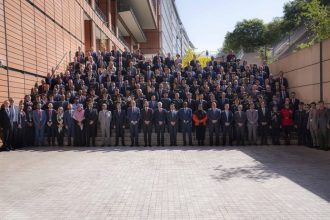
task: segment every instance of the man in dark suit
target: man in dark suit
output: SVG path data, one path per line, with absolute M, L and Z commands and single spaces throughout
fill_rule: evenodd
M 7 100 L 5 101 L 4 102 L 4 108 L 1 109 L 0 119 L 1 121 L 1 125 L 3 129 L 4 140 L 3 138 L 3 140 L 4 150 L 9 151 L 12 149 L 12 138 L 13 128 L 13 124 L 11 120 L 12 117 L 10 116 L 9 101 Z
M 261 139 L 261 145 L 267 145 L 267 138 L 269 125 L 270 119 L 270 115 L 268 109 L 267 109 L 264 101 L 262 101 L 260 105 L 261 105 L 258 111 L 258 118 L 259 128 Z
M 18 107 L 17 118 L 17 132 L 15 137 L 16 139 L 16 148 L 20 148 L 25 146 L 25 135 L 27 123 L 26 116 L 26 114 L 24 110 L 24 104 L 21 102 Z
M 27 122 L 25 136 L 25 145 L 28 146 L 33 146 L 34 142 L 35 134 L 34 135 L 34 130 L 33 115 L 32 106 L 28 106 L 26 112 L 26 118 Z
M 128 108 L 127 113 L 127 117 L 130 125 L 131 143 L 131 147 L 135 146 L 139 146 L 138 140 L 139 132 L 138 128 L 138 124 L 140 120 L 140 109 L 136 107 L 136 103 L 133 99 L 133 101 L 131 101 L 131 107 Z
M 181 124 L 182 133 L 183 137 L 183 145 L 186 146 L 186 134 L 188 134 L 189 141 L 189 145 L 192 146 L 193 146 L 192 141 L 192 109 L 190 108 L 188 108 L 188 103 L 186 102 L 183 103 L 183 109 L 182 107 L 179 111 L 179 117 Z
M 211 107 L 208 111 L 207 113 L 208 117 L 208 126 L 210 141 L 210 146 L 214 145 L 213 144 L 213 136 L 215 133 L 216 141 L 215 143 L 217 147 L 219 145 L 220 127 L 221 110 L 217 108 L 216 103 L 217 102 L 212 102 Z
M 144 107 L 141 111 L 141 120 L 144 137 L 144 147 L 148 147 L 147 146 L 151 147 L 152 126 L 153 118 L 153 111 L 150 107 L 149 109 L 149 103 L 146 99 L 144 102 Z
M 172 101 L 168 96 L 168 91 L 165 91 L 163 95 L 164 96 L 161 100 L 162 106 L 164 107 L 161 107 L 168 111 L 170 109 L 170 105 Z
M 178 121 L 178 111 L 176 111 L 174 102 L 170 106 L 170 110 L 167 114 L 167 119 L 169 128 L 170 138 L 170 146 L 177 146 L 177 139 Z
M 294 112 L 298 110 L 300 102 L 299 99 L 296 98 L 296 94 L 295 92 L 291 92 L 290 105 L 294 107 L 293 108 Z
M 302 145 L 304 141 L 303 142 L 304 138 L 303 134 L 304 130 L 304 120 L 306 112 L 304 110 L 304 103 L 300 103 L 297 111 L 295 111 L 294 116 L 294 126 L 297 132 L 298 140 L 298 145 Z
M 53 104 L 51 103 L 48 104 L 48 108 L 46 111 L 46 119 L 47 123 L 46 126 L 46 130 L 47 136 L 48 146 L 53 146 L 55 145 L 56 127 L 56 113 L 54 109 L 53 108 Z
M 246 113 L 241 110 L 243 110 L 243 106 L 241 105 L 238 106 L 238 111 L 235 112 L 234 117 L 235 125 L 236 129 L 236 133 L 237 145 L 243 145 L 244 147 L 245 143 L 244 142 L 246 134 L 245 132 L 246 130 L 246 126 L 247 118 Z
M 226 145 L 226 138 L 228 135 L 229 139 L 229 145 L 232 146 L 232 140 L 233 134 L 232 136 L 232 131 L 234 120 L 233 114 L 229 109 L 229 104 L 225 104 L 224 109 L 225 110 L 221 112 L 221 118 L 220 120 L 223 133 L 223 145 Z
M 72 108 L 72 104 L 68 104 L 67 109 L 64 114 L 64 124 L 67 132 L 68 142 L 68 146 L 71 146 L 72 140 L 72 139 L 74 136 L 74 121 L 73 116 L 74 110 Z
M 158 108 L 154 113 L 154 118 L 157 135 L 157 145 L 160 146 L 164 146 L 164 138 L 165 128 L 167 116 L 167 112 L 162 106 L 162 102 L 158 102 Z
M 119 137 L 121 137 L 122 142 L 122 146 L 125 146 L 125 136 L 124 134 L 125 130 L 126 114 L 125 110 L 122 110 L 121 108 L 121 104 L 119 101 L 116 105 L 116 109 L 114 112 L 113 123 L 116 135 L 115 147 L 119 145 Z
M 92 146 L 95 146 L 95 139 L 97 131 L 96 129 L 97 129 L 98 114 L 97 109 L 93 108 L 93 102 L 88 102 L 88 108 L 86 109 L 84 114 L 85 118 L 86 136 L 86 146 L 89 147 L 90 145 L 90 139 L 92 139 Z
M 33 111 L 33 120 L 35 131 L 35 146 L 43 146 L 44 144 L 44 133 L 45 127 L 47 120 L 46 112 L 45 111 L 41 109 L 42 105 L 43 104 L 39 103 L 37 105 L 37 109 Z

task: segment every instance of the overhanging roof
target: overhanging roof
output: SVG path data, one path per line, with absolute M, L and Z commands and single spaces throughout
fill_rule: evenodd
M 142 28 L 145 29 L 156 29 L 157 27 L 157 17 L 152 0 L 129 0 L 130 5 L 134 11 L 138 20 L 140 23 Z
M 122 23 L 126 28 L 127 26 L 128 31 L 131 33 L 138 43 L 143 43 L 147 41 L 147 39 L 132 9 L 129 10 L 125 11 L 123 11 L 118 13 Z

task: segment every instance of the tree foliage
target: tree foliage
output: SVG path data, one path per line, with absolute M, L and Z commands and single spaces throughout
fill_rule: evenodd
M 301 47 L 309 46 L 321 41 L 330 37 L 330 19 L 329 0 L 292 0 L 284 5 L 283 10 L 285 16 L 278 18 L 274 18 L 269 24 L 264 24 L 262 20 L 258 19 L 246 20 L 237 23 L 233 32 L 227 32 L 222 48 L 222 51 L 227 52 L 231 49 L 238 51 L 241 47 L 246 51 L 256 50 L 261 46 L 270 46 L 276 43 L 289 33 L 300 26 L 304 25 L 310 34 L 310 40 L 306 44 L 302 44 Z
M 240 22 L 237 23 L 233 32 L 228 32 L 226 35 L 223 47 L 223 51 L 227 51 L 231 49 L 238 51 L 241 47 L 246 51 L 251 51 L 260 46 L 264 44 L 264 34 L 266 30 L 266 28 L 262 20 L 258 19 L 253 19 L 249 20 L 244 20 Z

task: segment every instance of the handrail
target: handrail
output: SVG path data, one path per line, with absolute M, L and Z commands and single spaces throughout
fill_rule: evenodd
M 65 52 L 62 58 L 55 68 L 52 69 L 52 71 L 54 74 L 56 70 L 57 71 L 59 67 L 68 53 L 68 52 Z M 70 51 L 69 51 L 70 54 L 72 52 Z

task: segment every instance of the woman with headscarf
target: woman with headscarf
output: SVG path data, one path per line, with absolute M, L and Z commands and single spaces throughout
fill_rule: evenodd
M 203 110 L 203 108 L 202 104 L 200 104 L 198 105 L 198 109 L 193 115 L 193 119 L 196 131 L 196 138 L 198 141 L 198 146 L 203 146 L 204 144 L 205 137 L 206 123 L 208 118 L 207 115 L 206 111 Z
M 84 114 L 85 112 L 82 104 L 78 104 L 77 109 L 74 111 L 73 116 L 74 121 L 75 125 L 74 130 L 74 146 L 85 146 L 85 137 L 84 132 L 85 134 L 84 121 L 85 119 Z
M 63 107 L 59 107 L 57 111 L 56 118 L 56 131 L 57 141 L 59 146 L 63 146 L 64 134 L 64 112 Z

